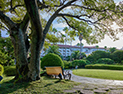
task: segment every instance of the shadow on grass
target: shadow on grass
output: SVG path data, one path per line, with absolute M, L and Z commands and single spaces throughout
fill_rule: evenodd
M 22 88 L 26 88 L 29 84 L 29 82 L 25 82 L 15 83 L 14 85 L 14 81 L 16 80 L 12 79 L 11 80 L 5 81 L 4 80 L 2 84 L 0 84 L 0 94 L 8 94 L 13 92 L 17 90 Z
M 13 77 L 5 77 L 0 87 L 0 94 L 10 94 L 14 93 L 19 94 L 17 93 L 21 94 L 19 93 L 23 94 L 24 92 L 25 94 L 27 93 L 34 94 L 34 92 L 37 92 L 37 94 L 41 93 L 42 94 L 47 91 L 47 92 L 50 92 L 46 90 L 48 89 L 46 88 L 50 87 L 52 89 L 51 91 L 55 89 L 53 88 L 57 88 L 57 84 L 62 84 L 66 83 L 67 85 L 67 81 L 70 81 L 68 80 L 61 80 L 53 78 L 51 78 L 47 76 L 43 76 L 42 78 L 41 76 L 41 80 L 29 82 L 23 82 L 14 84 L 15 80 L 14 81 Z M 40 91 L 44 91 L 42 92 Z

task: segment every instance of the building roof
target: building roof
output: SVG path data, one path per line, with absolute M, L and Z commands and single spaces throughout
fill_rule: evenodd
M 65 45 L 58 44 L 58 45 L 61 49 L 63 47 L 70 48 L 80 48 L 80 46 L 77 46 Z M 93 49 L 91 48 L 96 49 L 97 49 L 96 46 L 85 46 L 83 48 Z M 105 49 L 103 47 L 99 47 L 98 49 Z

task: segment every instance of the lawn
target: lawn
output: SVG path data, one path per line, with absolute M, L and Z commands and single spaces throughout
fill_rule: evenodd
M 113 70 L 109 70 L 95 69 L 76 69 L 78 70 L 73 70 L 73 74 L 80 76 L 87 77 L 98 78 L 105 79 L 118 80 L 123 80 L 123 71 Z
M 41 80 L 29 82 L 25 82 L 19 83 L 14 84 L 14 81 L 12 79 L 15 77 L 12 76 L 8 77 L 4 77 L 4 78 L 1 84 L 0 85 L 0 94 L 59 94 L 64 92 L 62 91 L 66 89 L 70 89 L 74 86 L 80 84 L 69 80 L 62 80 L 60 81 L 59 79 L 51 78 L 45 76 L 41 77 Z

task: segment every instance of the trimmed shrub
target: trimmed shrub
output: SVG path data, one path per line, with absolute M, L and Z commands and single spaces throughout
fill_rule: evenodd
M 16 74 L 16 66 L 5 66 L 4 69 L 4 74 L 7 76 L 15 76 Z
M 111 54 L 111 59 L 115 61 L 115 62 L 121 64 L 119 63 L 123 63 L 121 62 L 123 59 L 123 50 L 117 50 Z
M 41 68 L 44 69 L 45 66 L 62 66 L 60 67 L 64 68 L 64 64 L 61 58 L 57 55 L 53 53 L 50 53 L 46 55 L 42 58 L 41 64 Z
M 3 66 L 0 64 L 0 76 L 3 74 L 4 70 Z
M 99 64 L 114 64 L 115 63 L 112 59 L 108 58 L 101 58 L 97 60 L 96 63 Z
M 87 65 L 89 61 L 82 59 L 80 60 L 76 60 L 72 61 L 72 66 L 75 66 L 73 67 L 78 66 L 80 68 L 85 68 L 85 65 Z
M 90 64 L 92 65 L 86 65 L 85 68 L 90 69 L 103 69 L 116 70 L 123 70 L 123 65 L 114 65 L 102 64 L 92 64 L 94 65 Z

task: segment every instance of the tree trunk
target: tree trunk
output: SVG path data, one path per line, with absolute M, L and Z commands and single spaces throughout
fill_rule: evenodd
M 10 32 L 11 39 L 14 46 L 15 55 L 16 61 L 16 74 L 15 79 L 17 79 L 17 81 L 23 80 L 27 80 L 28 78 L 27 74 L 28 72 L 28 67 L 27 56 L 25 43 L 23 34 L 21 29 L 15 29 L 14 32 L 16 33 L 12 34 Z
M 43 32 L 41 23 L 39 14 L 38 9 L 37 2 L 36 0 L 32 0 L 28 1 L 29 0 L 24 0 L 26 7 L 29 17 L 31 24 L 31 28 L 32 32 L 31 33 L 31 60 L 29 64 L 29 70 L 28 77 L 32 78 L 30 79 L 32 80 L 36 80 L 40 79 L 40 54 L 41 46 L 41 42 L 43 38 Z

